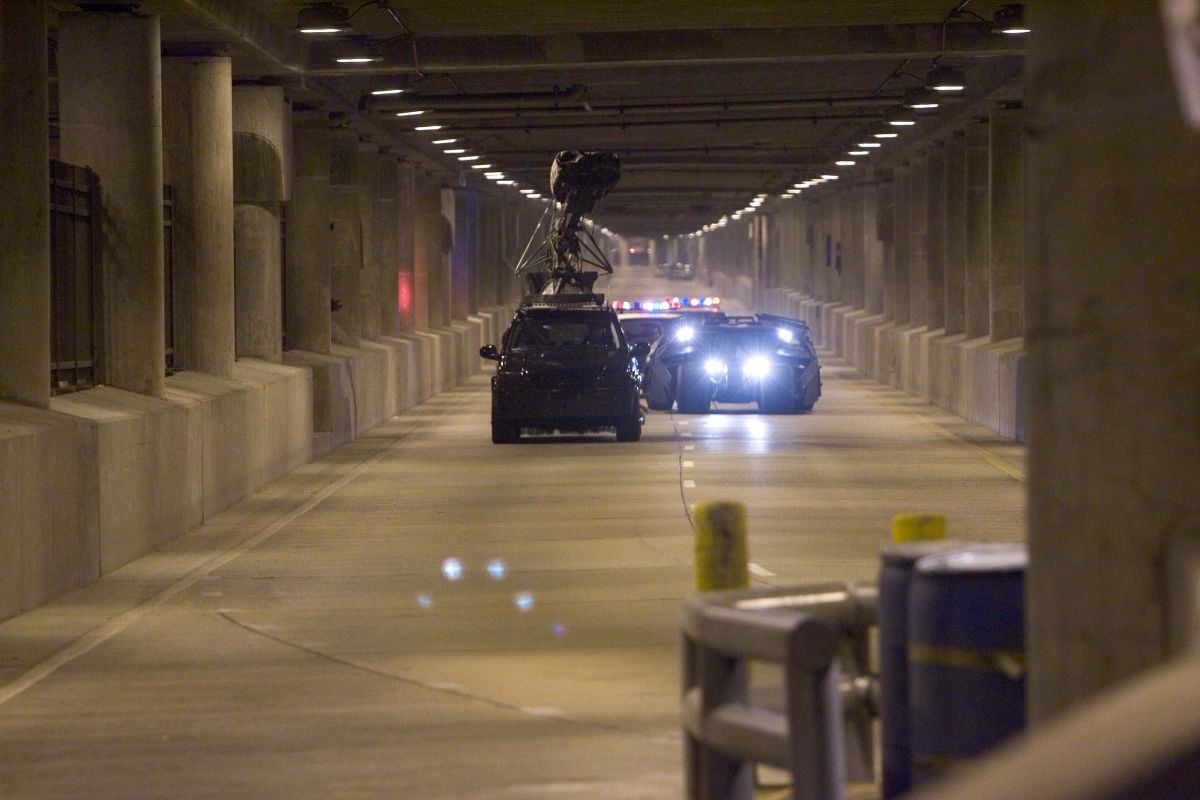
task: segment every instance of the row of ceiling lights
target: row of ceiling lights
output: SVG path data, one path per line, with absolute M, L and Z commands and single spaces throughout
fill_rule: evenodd
M 850 168 L 892 139 L 898 138 L 902 130 L 916 125 L 915 113 L 930 112 L 940 107 L 942 97 L 959 93 L 965 89 L 965 77 L 961 71 L 939 63 L 939 57 L 921 85 L 906 92 L 902 108 L 865 132 L 843 158 L 835 161 L 833 166 L 840 170 Z M 352 11 L 335 2 L 313 3 L 299 10 L 295 29 L 306 35 L 338 35 L 352 32 L 351 18 L 364 9 L 373 6 L 385 10 L 407 32 L 403 24 L 390 8 L 386 0 L 368 0 Z M 517 186 L 517 182 L 463 147 L 444 147 L 443 152 L 454 157 L 465 166 L 482 171 L 485 178 L 505 187 Z M 1023 35 L 1031 32 L 1024 20 L 1024 7 L 1020 4 L 1008 4 L 995 11 L 992 32 L 1008 35 Z M 746 207 L 686 235 L 693 238 L 720 228 L 758 210 L 768 197 L 766 193 L 757 195 Z M 838 180 L 840 176 L 831 170 L 798 182 L 779 196 L 783 199 L 790 199 L 815 186 Z M 381 60 L 377 54 L 351 50 L 339 53 L 335 57 L 340 64 L 363 64 Z M 408 90 L 394 85 L 371 90 L 371 94 L 377 96 L 398 95 Z M 536 201 L 551 202 L 533 188 L 519 188 L 521 195 Z M 423 124 L 413 129 L 420 133 L 435 133 L 445 127 L 438 124 Z M 427 108 L 396 112 L 397 117 L 418 117 L 427 113 Z M 458 145 L 457 138 L 433 139 L 433 145 Z M 601 228 L 604 235 L 613 235 L 611 231 Z
M 860 159 L 869 156 L 892 140 L 900 137 L 901 132 L 916 125 L 918 113 L 930 113 L 940 107 L 943 98 L 958 95 L 966 89 L 965 75 L 960 70 L 938 63 L 939 57 L 921 85 L 906 92 L 902 108 L 888 115 L 859 135 L 843 157 L 834 161 L 831 169 L 818 170 L 818 174 L 796 183 L 779 195 L 780 199 L 789 200 L 812 188 L 839 180 L 841 176 L 836 171 L 856 167 Z M 994 15 L 993 33 L 1009 35 L 1024 35 L 1031 32 L 1024 20 L 1024 10 L 1021 4 L 1003 6 Z M 695 238 L 724 227 L 730 223 L 758 210 L 766 198 L 767 194 L 758 194 L 746 207 L 727 215 L 688 234 L 687 238 Z

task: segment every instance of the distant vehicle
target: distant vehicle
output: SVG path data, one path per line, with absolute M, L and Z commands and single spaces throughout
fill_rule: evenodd
M 697 315 L 694 324 L 676 324 L 667 336 L 659 341 L 646 359 L 644 393 L 648 406 L 654 410 L 670 410 L 674 405 L 682 413 L 707 413 L 713 401 L 729 403 L 756 403 L 760 411 L 766 413 L 808 412 L 812 409 L 821 394 L 820 365 L 805 322 L 766 314 L 747 316 L 722 316 Z
M 650 351 L 645 342 L 629 346 L 615 312 L 600 296 L 588 293 L 537 297 L 521 305 L 503 338 L 500 350 L 489 344 L 480 349 L 481 357 L 499 362 L 492 380 L 492 441 L 497 444 L 518 442 L 522 431 L 581 431 L 615 429 L 617 441 L 630 442 L 639 440 L 643 420 L 639 399 L 642 376 L 638 361 Z
M 720 314 L 720 297 L 709 296 L 705 297 L 673 297 L 635 301 L 615 300 L 612 304 L 618 315 L 625 337 L 631 345 L 645 343 L 651 348 L 684 317 L 690 318 L 697 313 Z M 645 367 L 645 358 L 639 358 L 639 366 Z
M 669 279 L 690 280 L 695 277 L 691 264 L 678 262 L 668 265 L 665 276 Z

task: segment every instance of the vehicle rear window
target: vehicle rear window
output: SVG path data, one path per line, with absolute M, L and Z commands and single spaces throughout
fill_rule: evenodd
M 577 348 L 615 350 L 619 348 L 619 339 L 614 321 L 597 316 L 589 319 L 576 319 L 528 318 L 519 322 L 510 340 L 510 347 L 514 350 L 539 349 L 562 349 Z

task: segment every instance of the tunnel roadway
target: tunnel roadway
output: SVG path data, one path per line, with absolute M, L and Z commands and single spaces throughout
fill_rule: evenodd
M 855 373 L 827 356 L 824 395 L 813 414 L 767 417 L 739 405 L 704 416 L 652 413 L 640 442 L 618 444 L 608 435 L 536 439 L 510 447 L 489 443 L 487 371 L 284 478 L 169 546 L 45 607 L 0 625 L 0 798 L 388 798 L 494 800 L 525 798 L 673 798 L 682 796 L 682 746 L 678 722 L 678 602 L 692 587 L 691 504 L 706 499 L 739 499 L 748 505 L 753 581 L 762 587 L 825 579 L 872 579 L 892 514 L 902 511 L 944 512 L 952 534 L 965 539 L 1012 540 L 1023 535 L 1023 448 Z

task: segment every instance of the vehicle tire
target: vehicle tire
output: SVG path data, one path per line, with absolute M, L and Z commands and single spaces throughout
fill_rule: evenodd
M 518 423 L 514 421 L 492 419 L 492 442 L 495 444 L 509 444 L 518 442 L 520 437 L 520 427 Z
M 710 407 L 711 399 L 710 381 L 701 369 L 683 366 L 679 368 L 678 381 L 678 391 L 676 400 L 679 412 L 689 414 L 700 414 L 707 413 Z
M 616 425 L 616 437 L 618 442 L 635 442 L 640 439 L 642 428 L 640 421 L 639 415 L 635 413 L 618 421 Z
M 759 409 L 762 413 L 775 414 L 790 413 L 793 409 L 792 376 L 788 374 L 778 379 L 765 380 L 760 388 L 760 394 L 758 402 Z

